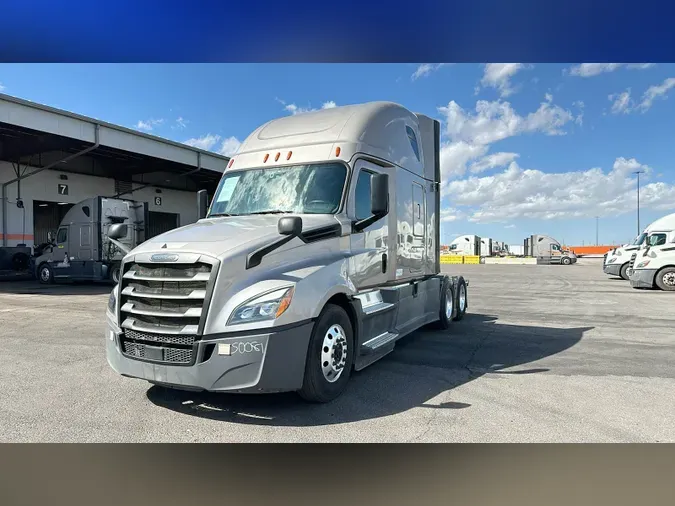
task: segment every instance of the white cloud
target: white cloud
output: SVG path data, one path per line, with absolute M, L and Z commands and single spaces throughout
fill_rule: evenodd
M 154 127 L 160 125 L 164 123 L 164 119 L 150 119 L 146 121 L 140 120 L 136 123 L 136 128 L 141 130 L 152 131 Z
M 309 107 L 305 108 L 297 106 L 295 103 L 288 103 L 283 100 L 277 98 L 276 100 L 284 106 L 284 110 L 292 114 L 293 115 L 316 111 L 316 109 Z M 337 107 L 336 102 L 332 101 L 327 101 L 322 104 L 321 109 L 328 109 Z
M 511 85 L 511 78 L 521 70 L 531 68 L 531 66 L 519 63 L 489 63 L 485 65 L 483 78 L 481 80 L 482 87 L 491 87 L 497 89 L 500 93 L 500 97 L 506 97 L 514 93 L 515 89 Z
M 5 86 L 0 82 L 0 91 L 1 93 L 4 89 L 5 91 Z
M 210 150 L 220 139 L 219 135 L 209 133 L 201 137 L 197 138 L 192 138 L 183 142 L 186 144 L 193 147 L 204 150 Z
M 593 77 L 605 73 L 613 72 L 621 68 L 643 70 L 653 67 L 656 64 L 650 63 L 583 63 L 564 70 L 564 73 L 568 73 L 573 76 L 582 77 Z
M 241 143 L 236 137 L 232 136 L 231 137 L 224 139 L 219 149 L 218 148 L 218 153 L 225 156 L 231 156 L 235 154 L 240 147 Z
M 470 170 L 473 173 L 478 173 L 497 168 L 506 166 L 520 156 L 516 153 L 506 152 L 497 152 L 499 153 L 490 154 L 475 162 L 471 165 Z
M 241 142 L 236 137 L 232 136 L 221 140 L 221 136 L 216 134 L 210 134 L 210 133 L 201 137 L 189 139 L 183 142 L 190 146 L 200 149 L 214 152 L 226 156 L 232 156 L 239 149 Z M 218 149 L 213 149 L 213 148 L 218 145 Z
M 186 128 L 188 121 L 186 120 L 182 117 L 178 117 L 175 122 L 175 128 L 182 129 Z
M 611 109 L 612 114 L 628 114 L 632 108 L 631 89 L 629 88 L 621 93 L 612 94 L 608 96 L 608 99 L 613 102 Z
M 506 165 L 518 156 L 514 153 L 498 153 L 487 155 L 491 144 L 518 135 L 537 132 L 549 135 L 564 135 L 563 126 L 574 119 L 571 112 L 552 103 L 552 96 L 548 94 L 537 110 L 525 116 L 516 113 L 509 102 L 499 101 L 490 102 L 483 100 L 476 102 L 475 111 L 466 111 L 453 100 L 446 106 L 437 108 L 444 117 L 444 135 L 447 139 L 441 145 L 440 161 L 443 181 L 447 181 L 463 175 L 471 161 L 472 172 L 479 172 Z
M 507 225 L 503 228 L 509 229 L 516 228 L 516 225 L 512 224 L 508 224 L 510 225 Z
M 635 197 L 635 177 L 632 173 L 638 169 L 651 173 L 652 169 L 634 159 L 617 158 L 611 170 L 606 172 L 600 168 L 560 173 L 548 173 L 538 170 L 524 170 L 513 161 L 505 171 L 493 176 L 477 177 L 473 176 L 464 180 L 452 181 L 448 186 L 448 193 L 452 195 L 453 204 L 461 210 L 464 206 L 471 222 L 506 222 L 521 218 L 548 219 L 616 215 L 633 212 Z M 675 186 L 661 182 L 654 182 L 641 186 L 641 206 L 661 210 L 675 209 Z
M 440 214 L 440 222 L 453 222 L 463 218 L 465 214 L 455 208 L 444 208 L 446 209 L 441 209 Z
M 651 108 L 655 99 L 665 98 L 669 90 L 675 87 L 675 78 L 667 78 L 662 84 L 649 87 L 643 95 L 639 108 L 644 112 Z
M 438 70 L 443 67 L 450 64 L 445 63 L 433 64 L 425 63 L 419 65 L 415 72 L 411 76 L 411 80 L 415 81 L 416 80 L 422 77 L 426 77 L 433 72 Z
M 631 89 L 629 88 L 623 92 L 609 95 L 608 99 L 613 102 L 611 109 L 612 114 L 626 114 L 637 111 L 646 112 L 653 106 L 655 100 L 667 98 L 667 94 L 675 85 L 675 78 L 666 78 L 662 84 L 650 86 L 643 94 L 639 103 L 636 105 L 631 96 Z

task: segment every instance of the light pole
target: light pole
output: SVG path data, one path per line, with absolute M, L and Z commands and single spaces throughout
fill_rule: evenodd
M 599 218 L 600 217 L 596 216 L 596 246 L 599 246 Z
M 640 226 L 640 174 L 645 172 L 643 171 L 634 171 L 636 172 L 632 172 L 637 175 L 637 230 L 637 235 L 640 235 L 641 231 Z

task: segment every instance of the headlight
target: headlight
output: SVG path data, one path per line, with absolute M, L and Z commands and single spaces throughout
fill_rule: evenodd
M 610 258 L 608 262 L 609 264 L 613 263 L 617 261 L 617 258 L 615 257 L 611 257 L 613 258 Z
M 282 315 L 290 305 L 294 291 L 293 287 L 289 288 L 285 288 L 268 293 L 250 300 L 237 308 L 230 317 L 229 324 L 237 324 L 262 321 L 273 320 Z
M 636 267 L 637 268 L 641 268 L 647 266 L 650 262 L 651 261 L 647 260 L 639 263 Z
M 115 286 L 115 287 L 110 294 L 108 302 L 108 310 L 113 314 L 115 314 L 116 310 L 116 301 L 117 303 L 116 294 L 117 286 Z

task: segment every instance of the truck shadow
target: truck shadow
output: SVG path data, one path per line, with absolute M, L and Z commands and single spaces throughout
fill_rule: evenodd
M 45 285 L 35 280 L 13 281 L 0 281 L 0 294 L 39 295 L 95 295 L 108 294 L 112 291 L 113 285 L 103 282 L 60 283 L 56 283 L 49 285 Z
M 378 362 L 351 377 L 349 386 L 342 396 L 331 403 L 320 405 L 304 403 L 296 394 L 247 395 L 186 392 L 154 386 L 147 391 L 147 398 L 156 405 L 184 414 L 216 420 L 246 424 L 294 427 L 330 425 L 360 421 L 398 414 L 417 407 L 433 409 L 466 409 L 472 407 L 469 403 L 447 399 L 447 394 L 457 387 L 482 377 L 505 380 L 509 375 L 543 374 L 550 369 L 540 367 L 530 368 L 520 366 L 557 354 L 575 345 L 591 327 L 561 329 L 557 328 L 500 324 L 497 317 L 479 314 L 467 314 L 464 320 L 444 332 L 420 330 L 401 340 L 394 351 Z M 446 394 L 444 402 L 432 402 L 439 394 Z

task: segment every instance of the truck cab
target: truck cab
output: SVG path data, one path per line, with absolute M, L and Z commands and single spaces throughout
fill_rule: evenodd
M 632 253 L 637 251 L 647 238 L 648 232 L 645 231 L 634 239 L 632 243 L 621 246 L 609 251 L 606 255 L 604 260 L 603 269 L 604 273 L 613 276 L 620 277 L 625 280 L 629 280 L 628 271 Z
M 577 262 L 577 256 L 570 250 L 565 248 L 555 239 L 549 236 L 543 235 L 533 235 L 525 239 L 524 243 L 525 255 L 537 258 L 540 263 L 569 265 Z
M 447 330 L 451 322 L 462 319 L 468 307 L 467 282 L 462 276 L 447 276 L 440 271 L 440 122 L 388 102 L 374 102 L 294 115 L 270 121 L 251 133 L 230 161 L 207 210 L 204 191 L 199 193 L 199 221 L 154 237 L 129 252 L 122 261 L 120 281 L 111 294 L 107 311 L 106 352 L 109 365 L 119 374 L 170 388 L 238 393 L 262 393 L 294 391 L 310 402 L 327 402 L 342 394 L 353 370 L 362 370 L 391 352 L 401 338 L 428 324 Z
M 632 257 L 630 263 L 629 280 L 633 288 L 658 288 L 664 291 L 675 291 L 675 230 L 657 230 L 650 232 L 643 245 Z
M 633 250 L 629 258 L 627 270 L 628 278 L 633 286 L 633 271 L 636 265 L 642 261 L 641 259 L 646 256 L 650 249 L 659 246 L 669 243 L 675 242 L 675 212 L 655 220 L 645 230 L 645 237 L 637 249 Z M 638 280 L 634 281 L 638 285 L 643 285 L 649 280 Z M 648 276 L 643 271 L 640 276 Z

